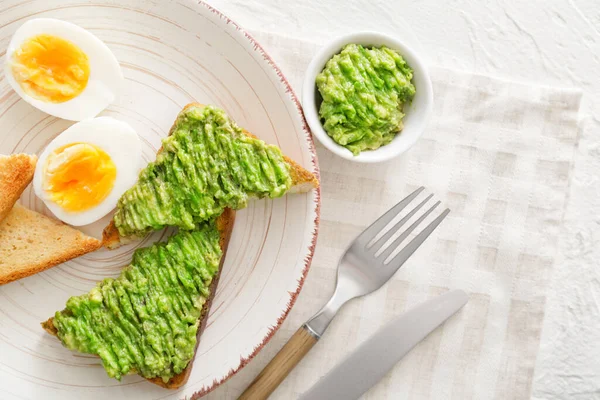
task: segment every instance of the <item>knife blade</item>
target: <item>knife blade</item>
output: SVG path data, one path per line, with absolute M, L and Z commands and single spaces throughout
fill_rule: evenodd
M 468 300 L 467 294 L 461 290 L 453 290 L 421 304 L 393 320 L 378 331 L 359 346 L 324 376 L 306 392 L 300 396 L 299 400 L 342 400 L 357 399 L 372 386 L 376 383 L 402 358 L 416 345 L 440 325 L 464 306 Z

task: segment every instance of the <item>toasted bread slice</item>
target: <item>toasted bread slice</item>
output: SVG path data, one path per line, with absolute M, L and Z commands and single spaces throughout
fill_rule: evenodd
M 208 313 L 214 297 L 225 258 L 229 241 L 233 227 L 236 212 L 230 209 L 226 209 L 217 219 L 216 222 L 220 235 L 220 239 L 219 243 L 223 253 L 221 259 L 218 272 L 212 281 L 209 288 L 210 294 L 202 309 L 200 319 L 201 320 L 197 335 L 196 352 L 200 337 L 206 325 Z M 186 368 L 180 373 L 174 376 L 166 383 L 159 377 L 148 379 L 147 380 L 155 384 L 168 389 L 177 389 L 186 383 L 189 378 L 193 365 L 194 359 L 193 357 Z M 41 323 L 43 329 L 52 335 L 58 336 L 58 332 L 53 322 L 53 317 L 50 317 L 49 319 Z
M 9 156 L 0 155 L 0 221 L 2 221 L 8 214 L 17 200 L 18 200 L 24 190 L 31 181 L 33 177 L 38 156 L 25 154 L 14 154 Z
M 284 160 L 289 164 L 292 181 L 292 185 L 288 192 L 289 193 L 300 193 L 307 192 L 319 186 L 319 182 L 315 175 L 310 172 L 288 157 L 284 155 Z M 110 249 L 114 249 L 133 240 L 138 239 L 134 237 L 121 237 L 113 220 L 112 220 L 104 230 L 103 235 L 103 245 Z M 193 107 L 204 107 L 204 105 L 199 103 L 190 103 L 183 108 L 182 113 Z M 258 138 L 256 136 L 244 130 L 244 134 L 254 138 Z M 174 131 L 176 124 L 175 122 L 170 130 L 169 135 Z M 162 147 L 158 153 L 160 154 Z
M 87 236 L 75 229 L 55 220 L 16 204 L 4 220 L 0 222 L 0 284 L 4 284 L 21 278 L 29 276 L 69 260 L 100 248 L 102 243 L 97 239 Z

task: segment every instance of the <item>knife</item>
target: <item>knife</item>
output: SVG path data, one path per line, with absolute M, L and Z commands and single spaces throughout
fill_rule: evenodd
M 344 400 L 357 399 L 384 376 L 402 358 L 416 345 L 440 325 L 464 306 L 468 300 L 467 294 L 461 290 L 453 290 L 419 305 L 390 322 L 369 338 L 338 364 L 305 393 L 300 396 L 299 400 Z

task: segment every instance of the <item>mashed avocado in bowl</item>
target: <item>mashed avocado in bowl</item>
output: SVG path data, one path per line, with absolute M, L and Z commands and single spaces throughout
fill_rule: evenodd
M 350 150 L 355 156 L 364 150 L 374 150 L 389 143 L 403 129 L 404 105 L 411 102 L 417 92 L 413 83 L 413 71 L 398 52 L 385 46 L 366 47 L 359 44 L 346 44 L 340 53 L 333 56 L 326 64 L 325 68 L 316 76 L 316 84 L 322 99 L 319 109 L 319 116 L 326 132 L 334 141 Z
M 383 33 L 366 31 L 351 33 L 324 44 L 316 53 L 307 68 L 302 89 L 302 104 L 304 115 L 313 135 L 325 148 L 341 158 L 357 163 L 376 163 L 390 160 L 409 150 L 423 134 L 433 110 L 433 90 L 427 66 L 422 57 L 405 41 L 409 41 L 418 48 L 418 40 L 407 35 L 401 40 Z

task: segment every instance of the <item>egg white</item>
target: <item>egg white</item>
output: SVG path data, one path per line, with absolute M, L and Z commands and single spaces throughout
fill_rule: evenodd
M 28 103 L 46 113 L 64 119 L 78 121 L 94 117 L 114 101 L 120 89 L 123 85 L 124 79 L 120 66 L 115 56 L 105 44 L 90 32 L 72 23 L 50 18 L 31 19 L 19 27 L 12 37 L 6 52 L 4 71 L 7 80 L 15 92 Z M 50 103 L 32 97 L 25 92 L 13 76 L 11 65 L 13 54 L 21 45 L 29 39 L 40 34 L 46 34 L 56 36 L 74 43 L 87 55 L 90 67 L 89 79 L 86 87 L 79 95 L 70 100 L 60 103 Z
M 142 149 L 142 144 L 135 130 L 128 123 L 104 116 L 79 122 L 73 125 L 51 141 L 39 157 L 33 180 L 33 186 L 35 193 L 45 204 L 56 217 L 68 224 L 75 226 L 87 225 L 100 219 L 116 207 L 118 200 L 123 193 L 137 182 L 139 171 L 143 168 Z M 51 195 L 43 189 L 44 175 L 48 156 L 56 149 L 72 143 L 89 143 L 96 146 L 104 151 L 109 155 L 117 170 L 116 178 L 112 190 L 104 200 L 98 205 L 86 210 L 78 212 L 69 212 L 51 200 Z

